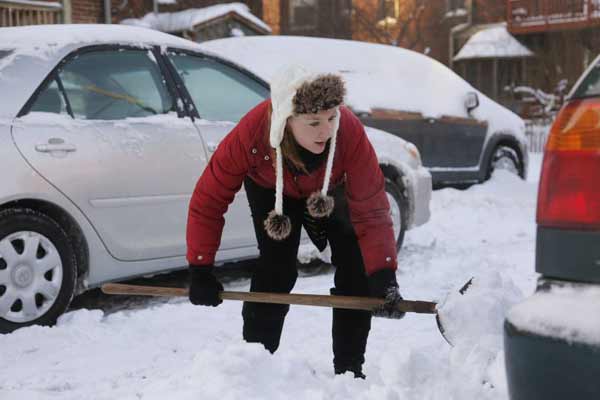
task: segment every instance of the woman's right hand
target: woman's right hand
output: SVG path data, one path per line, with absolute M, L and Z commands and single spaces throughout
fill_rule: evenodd
M 213 266 L 203 266 L 189 265 L 189 299 L 192 304 L 197 305 L 211 306 L 215 307 L 222 303 L 222 299 L 219 297 L 219 293 L 223 290 L 223 286 L 213 274 Z

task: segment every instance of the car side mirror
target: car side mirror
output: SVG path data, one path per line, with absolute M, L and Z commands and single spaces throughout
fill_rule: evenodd
M 472 110 L 476 109 L 479 105 L 479 100 L 478 96 L 476 92 L 468 92 L 466 96 L 465 101 L 464 103 L 468 113 L 470 114 Z

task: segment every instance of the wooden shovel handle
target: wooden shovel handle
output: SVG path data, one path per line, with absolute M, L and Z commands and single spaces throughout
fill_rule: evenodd
M 371 311 L 384 303 L 384 299 L 366 297 L 323 295 L 295 294 L 283 294 L 277 293 L 221 291 L 220 298 L 224 300 L 235 300 L 262 303 L 267 303 L 316 306 L 345 309 L 364 310 Z M 178 288 L 147 286 L 110 283 L 102 286 L 102 291 L 107 294 L 154 296 L 183 297 L 188 297 L 188 290 L 184 288 Z M 402 300 L 397 305 L 397 310 L 404 312 L 432 314 L 436 312 L 436 302 Z

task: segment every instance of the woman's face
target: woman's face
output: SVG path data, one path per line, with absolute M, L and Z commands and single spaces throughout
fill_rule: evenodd
M 289 118 L 287 123 L 297 143 L 305 149 L 315 154 L 321 154 L 325 149 L 327 140 L 332 137 L 335 121 L 337 107 L 321 111 L 315 114 L 300 114 Z

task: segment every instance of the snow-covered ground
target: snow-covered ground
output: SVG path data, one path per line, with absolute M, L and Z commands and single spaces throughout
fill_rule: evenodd
M 459 321 L 456 346 L 451 349 L 439 334 L 433 316 L 410 314 L 401 321 L 374 319 L 368 347 L 365 368 L 367 380 L 355 380 L 349 375 L 333 376 L 329 309 L 294 306 L 288 315 L 280 349 L 272 356 L 259 345 L 243 343 L 241 336 L 241 303 L 227 301 L 217 308 L 194 307 L 183 298 L 154 303 L 145 308 L 106 313 L 92 309 L 82 309 L 65 314 L 55 328 L 29 327 L 0 337 L 0 399 L 120 399 L 400 399 L 431 400 L 507 399 L 503 361 L 501 322 L 507 307 L 532 293 L 535 287 L 534 258 L 536 193 L 541 155 L 532 154 L 529 180 L 525 182 L 502 171 L 495 173 L 490 181 L 467 190 L 443 189 L 433 193 L 431 222 L 409 232 L 399 258 L 398 278 L 404 298 L 445 301 L 450 293 L 445 309 Z M 332 285 L 332 274 L 300 278 L 294 292 L 326 294 Z M 468 304 L 456 292 L 469 277 L 475 277 Z M 248 280 L 227 284 L 226 289 L 247 290 Z

